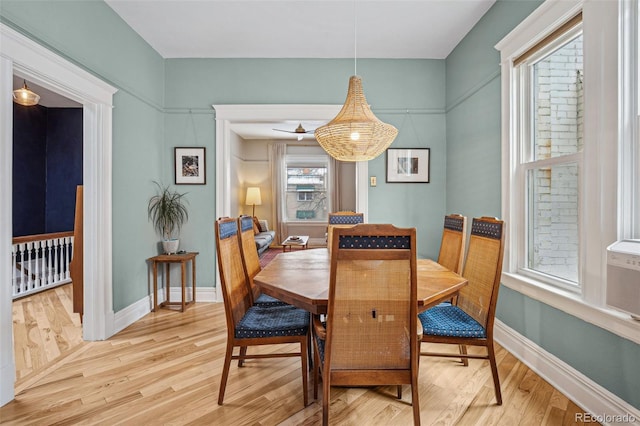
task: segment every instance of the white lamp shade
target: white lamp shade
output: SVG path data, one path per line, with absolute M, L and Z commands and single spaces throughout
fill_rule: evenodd
M 260 188 L 258 187 L 248 187 L 247 190 L 245 205 L 261 205 L 261 195 Z

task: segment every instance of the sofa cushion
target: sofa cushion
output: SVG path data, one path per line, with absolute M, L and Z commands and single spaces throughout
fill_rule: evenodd
M 275 237 L 275 231 L 267 231 L 265 232 L 261 232 L 255 235 L 254 237 L 258 253 L 261 254 L 268 248 L 273 241 Z

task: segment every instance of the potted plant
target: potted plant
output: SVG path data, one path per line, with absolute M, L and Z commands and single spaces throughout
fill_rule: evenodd
M 148 206 L 148 218 L 153 224 L 156 231 L 161 235 L 164 252 L 167 254 L 177 253 L 179 244 L 178 235 L 182 225 L 188 220 L 188 211 L 186 207 L 187 200 L 183 197 L 187 194 L 172 191 L 169 186 L 164 186 L 154 181 L 157 187 L 158 191 L 149 201 Z

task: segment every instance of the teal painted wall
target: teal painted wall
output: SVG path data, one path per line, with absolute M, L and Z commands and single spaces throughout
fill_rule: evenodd
M 446 127 L 447 133 L 447 211 L 461 213 L 471 217 L 483 215 L 501 216 L 501 151 L 500 82 L 499 53 L 493 46 L 541 3 L 537 1 L 498 1 L 446 59 L 447 97 Z M 637 361 L 640 357 L 640 345 L 625 339 L 503 286 L 500 291 L 497 316 L 504 323 L 635 407 L 640 408 L 640 371 L 637 367 Z
M 22 33 L 116 87 L 118 91 L 114 96 L 113 121 L 113 307 L 116 312 L 143 298 L 148 292 L 147 268 L 145 259 L 156 250 L 157 237 L 147 219 L 147 202 L 153 191 L 152 179 L 162 179 L 166 161 L 164 148 L 164 60 L 102 1 L 21 1 L 1 0 L 0 15 L 2 22 Z
M 147 219 L 146 204 L 153 191 L 153 180 L 173 181 L 173 146 L 207 146 L 207 185 L 184 187 L 192 207 L 190 219 L 182 232 L 189 249 L 201 251 L 202 260 L 198 262 L 198 283 L 214 283 L 213 224 L 215 209 L 215 125 L 211 104 L 286 103 L 341 104 L 345 98 L 348 78 L 353 72 L 352 60 L 207 60 L 189 59 L 163 60 L 103 2 L 97 0 L 75 1 L 1 1 L 0 20 L 120 89 L 114 97 L 113 124 L 113 251 L 114 311 L 119 311 L 148 294 L 147 268 L 144 259 L 156 251 L 157 237 Z M 369 189 L 371 221 L 419 227 L 419 255 L 433 257 L 437 254 L 443 214 L 456 211 L 471 217 L 486 214 L 500 216 L 500 110 L 499 55 L 493 46 L 541 2 L 499 0 L 446 60 L 358 60 L 358 72 L 362 77 L 366 96 L 378 117 L 397 126 L 401 132 L 392 147 L 431 147 L 431 184 L 385 184 L 384 157 L 370 162 L 370 174 L 378 176 L 378 187 Z M 503 287 L 497 316 L 505 323 L 636 407 L 640 407 L 640 370 L 634 367 L 640 357 L 640 346 Z
M 168 59 L 166 63 L 166 151 L 171 151 L 174 146 L 190 146 L 197 140 L 199 145 L 207 147 L 207 187 L 190 187 L 192 208 L 208 212 L 193 219 L 183 233 L 195 246 L 205 260 L 198 265 L 199 282 L 212 283 L 214 279 L 213 228 L 215 195 L 214 182 L 215 126 L 212 104 L 340 104 L 344 102 L 349 77 L 353 72 L 354 60 L 307 59 Z M 358 74 L 362 76 L 364 92 L 374 112 L 380 119 L 396 126 L 399 130 L 399 135 L 391 147 L 431 147 L 431 184 L 386 184 L 385 179 L 385 155 L 369 162 L 369 174 L 378 176 L 378 186 L 369 190 L 370 222 L 392 222 L 400 226 L 415 226 L 418 230 L 420 256 L 437 256 L 444 212 L 446 159 L 444 60 L 383 60 L 361 59 L 357 61 Z

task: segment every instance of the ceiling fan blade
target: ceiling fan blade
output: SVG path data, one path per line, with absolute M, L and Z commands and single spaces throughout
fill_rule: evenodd
M 302 127 L 301 122 L 296 129 L 292 131 L 291 130 L 275 129 L 275 128 L 272 130 L 277 131 L 278 131 L 295 134 L 303 134 L 312 133 L 316 130 L 310 130 L 308 131 Z

